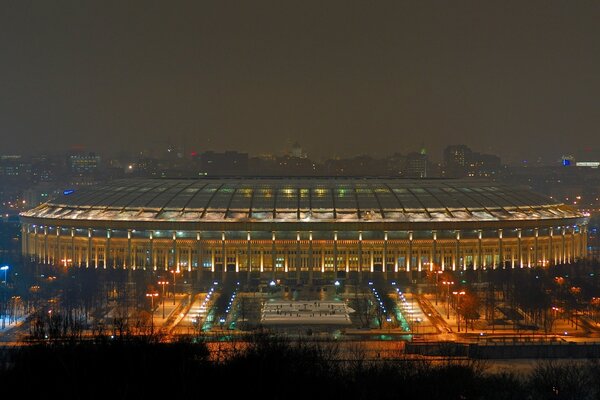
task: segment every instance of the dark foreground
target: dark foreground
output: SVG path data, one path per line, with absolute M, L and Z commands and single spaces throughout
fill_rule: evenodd
M 46 343 L 2 349 L 0 353 L 0 380 L 3 392 L 16 391 L 15 398 L 108 399 L 190 398 L 326 399 L 596 399 L 600 398 L 600 365 L 599 361 L 573 362 L 542 362 L 529 373 L 491 372 L 484 361 L 468 361 L 452 359 L 432 360 L 398 358 L 394 360 L 366 361 L 358 351 L 351 355 L 339 352 L 335 344 L 324 345 L 312 342 L 294 342 L 256 336 L 240 348 L 221 356 L 205 344 L 188 341 L 161 343 L 153 338 L 117 339 L 103 338 L 90 342 Z

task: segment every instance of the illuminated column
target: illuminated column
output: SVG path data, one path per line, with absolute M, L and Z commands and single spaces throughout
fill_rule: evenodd
M 547 263 L 547 249 L 545 237 L 542 241 L 541 253 L 542 261 L 541 263 L 543 267 L 546 267 Z
M 412 266 L 412 257 L 413 237 L 413 232 L 409 230 L 409 242 L 408 253 L 406 261 L 406 271 L 410 273 Z
M 86 268 L 90 268 L 89 267 L 91 263 L 92 249 L 92 236 L 93 232 L 91 228 L 88 228 L 88 239 L 86 259 Z
M 138 268 L 138 261 L 140 261 L 142 260 L 138 260 L 139 252 L 139 245 L 133 245 L 132 243 L 132 254 L 131 263 L 132 267 L 134 270 Z M 142 264 L 143 266 L 143 261 Z
M 522 231 L 520 227 L 517 231 L 518 243 L 517 256 L 518 260 L 518 264 L 520 268 L 523 268 L 524 267 L 522 255 L 522 239 L 521 241 Z
M 201 232 L 199 231 L 197 232 L 196 233 L 196 265 L 198 269 L 198 271 L 202 271 L 203 265 L 202 249 L 201 240 Z
M 32 240 L 33 242 L 33 250 L 31 254 L 30 255 L 30 261 L 33 261 L 38 262 L 38 239 L 37 226 L 33 226 L 33 236 L 32 234 L 33 239 L 28 238 L 28 240 Z
M 153 270 L 157 270 L 157 265 L 155 252 L 153 243 L 154 241 L 154 231 L 150 231 L 149 234 L 149 246 L 150 258 L 151 266 Z
M 369 249 L 370 263 L 370 271 L 371 273 L 374 272 L 374 252 L 373 248 L 371 248 Z
M 417 249 L 417 267 L 419 272 L 423 271 L 422 270 L 422 258 L 421 249 L 420 245 Z
M 326 250 L 322 248 L 320 254 L 321 255 L 320 259 L 321 265 L 320 270 L 321 268 L 321 273 L 324 273 L 325 265 L 325 252 Z
M 263 273 L 264 271 L 264 250 L 261 246 L 260 251 L 260 272 Z
M 439 261 L 437 255 L 437 233 L 434 229 L 434 231 L 432 231 L 432 237 L 433 241 L 432 244 L 432 248 L 430 258 L 430 271 L 437 271 L 439 263 Z
M 569 261 L 574 263 L 576 254 L 575 253 L 575 229 L 573 228 L 571 228 L 571 247 L 569 253 Z
M 249 230 L 247 233 L 247 277 L 249 282 L 251 278 L 252 258 L 251 237 L 251 234 Z
M 176 236 L 176 231 L 172 231 L 172 245 L 171 254 L 172 252 L 171 262 L 174 267 L 175 271 L 179 272 L 180 268 L 180 261 L 177 243 Z
M 222 258 L 221 256 L 222 262 L 222 279 L 226 278 L 225 277 L 225 273 L 227 272 L 227 262 L 228 264 L 227 256 L 226 241 L 225 232 L 222 232 L 221 243 L 221 250 Z
M 276 236 L 274 230 L 272 233 L 272 246 L 271 250 L 272 260 L 272 279 L 275 280 L 276 274 L 276 264 L 277 260 L 276 245 Z
M 443 246 L 440 251 L 441 264 L 441 268 L 443 272 L 445 269 L 445 250 Z
M 61 229 L 60 227 L 56 227 L 56 241 L 55 248 L 54 261 L 53 265 L 60 265 L 61 260 L 60 249 L 61 249 L 60 244 L 60 233 Z M 563 238 L 564 240 L 564 235 Z
M 566 262 L 566 227 L 563 226 L 562 231 L 562 259 L 561 261 L 564 265 Z
M 460 231 L 456 231 L 455 248 L 455 252 L 453 260 L 453 266 L 452 264 L 453 271 L 456 270 L 457 263 L 459 266 L 459 270 L 460 268 Z
M 514 245 L 510 247 L 511 263 L 511 268 L 515 269 L 515 252 Z
M 554 228 L 550 226 L 549 231 L 549 262 L 551 265 L 555 265 L 556 263 L 556 261 L 554 257 L 555 256 L 554 252 L 553 235 Z
M 104 259 L 104 269 L 106 269 L 110 262 L 109 260 L 110 258 L 110 254 L 111 248 L 110 250 L 111 238 L 111 230 L 107 229 L 106 237 L 106 241 Z
M 312 284 L 313 280 L 313 265 L 314 261 L 313 256 L 313 248 L 312 235 L 312 231 L 310 231 L 309 234 L 309 259 L 308 263 L 309 273 L 309 283 Z
M 538 240 L 539 232 L 538 228 L 535 228 L 534 231 L 534 261 L 533 263 L 534 267 L 538 266 L 539 261 L 538 250 Z
M 485 269 L 486 265 L 484 265 L 482 258 L 482 230 L 478 230 L 478 245 L 476 262 L 474 262 L 474 269 L 478 269 L 476 268 L 479 267 Z
M 236 247 L 234 252 L 235 260 L 235 272 L 238 273 L 239 273 L 239 264 L 240 252 L 238 248 Z
M 36 225 L 34 228 L 34 260 L 37 262 L 41 261 L 40 260 L 39 254 L 40 250 L 39 248 L 38 233 L 38 228 Z
M 75 238 L 75 232 L 74 228 L 71 228 L 70 232 L 71 236 L 71 244 L 70 257 L 72 264 L 70 265 L 74 266 L 75 264 L 76 257 L 75 256 L 75 241 L 74 236 Z M 65 264 L 66 266 L 68 261 L 66 261 Z M 66 256 L 65 256 L 65 258 L 70 258 Z
M 127 256 L 123 264 L 123 268 L 131 267 L 132 263 L 132 250 L 131 233 L 132 233 L 131 229 L 127 229 Z
M 169 262 L 171 259 L 171 251 L 167 246 L 164 252 L 164 258 L 163 256 L 164 265 L 164 270 L 167 271 L 169 270 Z
M 387 251 L 388 237 L 388 233 L 386 232 L 384 232 L 384 246 L 383 251 L 382 266 L 382 270 L 384 274 L 387 272 Z
M 48 244 L 48 230 L 47 226 L 44 226 L 44 263 L 47 264 L 49 263 L 49 256 L 48 251 L 49 253 Z
M 498 239 L 499 259 L 499 264 L 504 270 L 505 265 L 504 264 L 504 258 L 503 239 L 503 233 L 502 229 L 498 229 Z
M 214 246 L 211 246 L 211 273 L 214 273 L 215 271 L 215 251 Z
M 188 255 L 187 259 L 188 267 L 188 272 L 191 272 L 192 270 L 192 249 L 190 245 L 188 248 L 187 246 L 187 251 Z M 237 256 L 236 258 L 236 272 L 237 270 Z
M 345 271 L 348 275 L 349 271 L 349 262 L 350 254 L 349 254 L 351 250 L 346 249 L 345 253 Z
M 359 231 L 358 244 L 358 269 L 359 279 L 361 279 L 362 275 L 362 268 L 363 260 L 362 255 L 362 232 Z
M 300 284 L 301 276 L 301 248 L 300 237 L 300 233 L 301 232 L 297 231 L 296 240 L 296 247 L 295 245 L 296 251 L 295 258 L 296 278 L 296 282 Z
M 97 270 L 98 266 L 99 250 L 97 245 L 95 246 L 94 247 L 95 251 L 94 252 L 94 268 L 96 268 Z
M 337 239 L 337 232 L 334 232 L 333 254 L 334 258 L 333 261 L 334 275 L 334 279 L 337 279 L 338 263 L 338 258 Z

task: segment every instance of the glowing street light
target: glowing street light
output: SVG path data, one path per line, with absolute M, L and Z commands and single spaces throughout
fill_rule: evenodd
M 158 284 L 162 286 L 162 302 L 163 306 L 162 315 L 163 320 L 165 317 L 165 300 L 166 302 L 165 295 L 165 285 L 167 285 L 170 283 L 167 281 L 159 281 Z
M 442 284 L 444 284 L 447 288 L 447 319 L 449 319 L 450 306 L 449 299 L 449 292 L 450 286 L 454 284 L 454 282 L 452 281 L 443 281 Z
M 153 335 L 154 325 L 153 321 L 154 309 L 154 305 L 153 307 L 154 301 L 154 297 L 158 297 L 158 293 L 154 292 L 152 293 L 146 293 L 146 297 L 150 297 L 151 301 L 151 332 Z
M 459 291 L 461 292 L 455 291 L 453 291 L 453 294 L 457 296 L 458 301 L 457 302 L 457 309 L 456 307 L 457 315 L 457 331 L 460 332 L 460 300 L 461 296 L 465 295 L 465 291 Z
M 435 305 L 438 305 L 438 300 L 439 282 L 438 284 L 439 279 L 438 276 L 444 272 L 441 270 L 436 270 L 435 273 L 436 282 L 435 285 Z
M 176 275 L 182 272 L 178 269 L 174 270 L 169 271 L 173 274 L 173 305 L 175 305 L 176 284 Z

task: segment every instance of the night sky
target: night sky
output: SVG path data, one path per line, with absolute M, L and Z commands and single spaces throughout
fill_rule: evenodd
M 564 153 L 600 152 L 600 1 L 393 1 L 389 2 L 313 1 L 189 1 L 14 1 L 0 2 L 0 152 L 29 154 L 45 151 L 65 151 L 75 143 L 104 154 L 185 144 L 187 151 L 236 149 L 256 154 L 267 152 L 281 153 L 296 140 L 315 158 L 369 153 L 377 157 L 425 148 L 437 160 L 446 144 L 464 143 L 479 151 L 499 154 L 505 161 L 557 157 Z

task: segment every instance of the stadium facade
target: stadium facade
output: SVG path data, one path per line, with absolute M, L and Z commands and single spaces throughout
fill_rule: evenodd
M 501 268 L 523 268 L 568 263 L 586 256 L 587 217 L 573 208 L 523 188 L 489 182 L 457 180 L 417 180 L 370 178 L 209 178 L 194 180 L 148 179 L 116 181 L 88 188 L 77 189 L 21 214 L 23 252 L 31 261 L 68 267 L 198 271 L 245 274 L 249 277 L 312 279 L 347 276 L 356 273 L 382 272 L 387 274 L 420 271 Z

